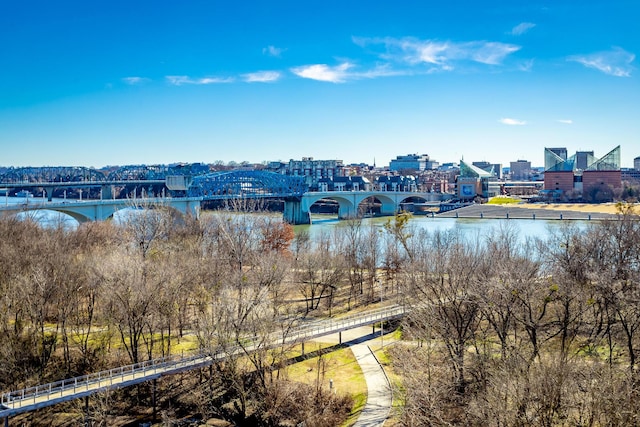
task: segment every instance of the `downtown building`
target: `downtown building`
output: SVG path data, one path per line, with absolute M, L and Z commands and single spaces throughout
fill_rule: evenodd
M 596 158 L 593 151 L 580 151 L 571 157 L 567 157 L 567 151 L 563 148 L 545 148 L 544 190 L 547 195 L 556 198 L 566 197 L 571 198 L 582 198 L 589 201 L 601 201 L 612 198 L 614 190 L 622 188 L 622 183 L 620 163 L 620 146 L 618 146 L 601 158 Z
M 345 166 L 342 160 L 316 160 L 312 157 L 304 157 L 300 160 L 290 159 L 288 163 L 282 162 L 271 162 L 266 166 L 265 170 L 290 176 L 299 176 L 304 177 L 305 183 L 313 191 L 318 191 L 320 186 L 325 186 L 327 182 L 333 182 L 331 181 L 342 182 L 337 178 L 345 176 Z
M 428 170 L 433 170 L 438 168 L 439 164 L 437 161 L 433 160 L 426 154 L 410 154 L 398 156 L 390 161 L 389 168 L 390 171 L 403 172 L 418 172 Z

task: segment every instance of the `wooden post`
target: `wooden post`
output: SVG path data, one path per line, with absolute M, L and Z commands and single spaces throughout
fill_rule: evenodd
M 342 344 L 342 334 L 343 333 L 339 332 L 339 344 Z

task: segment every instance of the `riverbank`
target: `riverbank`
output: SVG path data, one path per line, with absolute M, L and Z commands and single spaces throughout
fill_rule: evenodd
M 444 218 L 460 218 L 523 219 L 566 220 L 579 220 L 612 219 L 616 217 L 617 212 L 616 203 L 607 203 L 605 204 L 511 204 L 499 205 L 481 204 L 469 206 L 451 211 L 438 214 L 437 217 Z

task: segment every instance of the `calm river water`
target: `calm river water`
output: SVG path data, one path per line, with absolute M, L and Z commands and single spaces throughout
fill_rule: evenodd
M 456 230 L 473 237 L 477 235 L 483 236 L 494 232 L 507 222 L 518 229 L 522 239 L 535 236 L 540 237 L 548 235 L 550 229 L 560 227 L 563 222 L 559 220 L 521 219 L 477 219 L 455 218 L 441 218 L 417 215 L 410 220 L 411 226 L 429 231 L 441 231 Z M 327 215 L 313 215 L 312 220 L 312 225 L 301 225 L 295 226 L 296 232 L 307 230 L 313 238 L 324 232 L 328 232 L 346 226 L 346 222 L 338 220 L 335 216 Z M 75 228 L 78 224 L 76 220 L 67 215 L 51 211 L 44 210 L 27 212 L 18 215 L 34 218 L 44 226 L 56 226 L 62 223 L 66 227 Z M 390 217 L 364 218 L 364 226 L 371 225 L 382 227 Z M 19 197 L 2 197 L 1 201 L 8 204 L 25 203 L 27 199 Z M 572 221 L 579 227 L 587 227 L 590 221 Z M 42 203 L 43 199 L 29 198 L 28 203 Z M 121 214 L 116 213 L 116 220 L 120 219 Z
M 559 220 L 521 219 L 479 219 L 457 218 L 434 218 L 429 216 L 415 215 L 410 221 L 410 226 L 429 231 L 443 231 L 456 230 L 471 237 L 478 236 L 482 237 L 494 232 L 507 223 L 518 230 L 520 238 L 524 240 L 529 237 L 543 237 L 549 235 L 550 230 L 560 228 L 563 223 L 570 222 L 581 228 L 586 228 L 591 221 L 573 220 L 563 221 Z M 334 229 L 346 226 L 345 222 L 334 217 L 312 216 L 313 225 L 300 225 L 295 227 L 296 231 L 303 230 L 308 230 L 312 238 L 318 235 L 324 231 L 328 232 Z M 363 220 L 366 225 L 372 225 L 383 227 L 390 217 L 379 217 L 377 218 L 367 218 Z

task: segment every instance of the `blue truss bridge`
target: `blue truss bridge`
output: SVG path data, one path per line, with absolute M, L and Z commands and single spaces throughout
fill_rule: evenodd
M 304 176 L 291 176 L 256 170 L 238 170 L 197 174 L 171 174 L 180 171 L 172 170 L 157 171 L 123 170 L 106 175 L 89 173 L 81 168 L 76 175 L 47 172 L 12 173 L 0 176 L 0 195 L 3 191 L 6 198 L 21 190 L 28 191 L 39 196 L 20 204 L 0 203 L 0 212 L 17 212 L 27 210 L 47 209 L 69 214 L 80 222 L 109 219 L 118 210 L 133 206 L 147 206 L 151 204 L 160 204 L 195 216 L 199 214 L 201 201 L 240 199 L 276 199 L 284 202 L 284 219 L 291 224 L 311 224 L 310 209 L 313 204 L 321 200 L 332 200 L 338 203 L 338 218 L 345 219 L 359 216 L 361 203 L 374 197 L 380 204 L 381 215 L 393 215 L 401 209 L 401 204 L 408 200 L 419 201 L 430 201 L 430 193 L 399 191 L 334 191 L 310 192 Z M 82 198 L 82 188 L 93 198 L 53 201 L 64 190 L 79 191 Z

